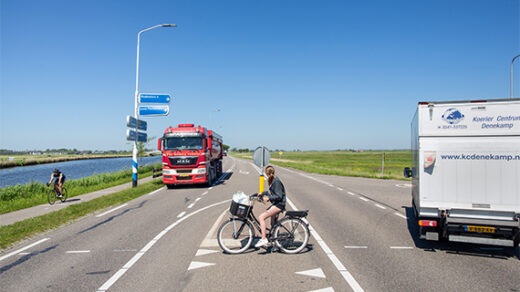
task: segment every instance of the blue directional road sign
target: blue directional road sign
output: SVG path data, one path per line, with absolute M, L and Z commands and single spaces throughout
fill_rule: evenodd
M 136 139 L 136 134 L 135 130 L 129 129 L 127 129 L 126 136 L 127 140 L 130 141 L 135 141 Z M 137 132 L 137 141 L 140 142 L 147 142 L 147 133 Z
M 171 100 L 171 96 L 168 94 L 156 94 L 144 93 L 140 93 L 139 96 L 139 103 L 158 104 L 169 104 Z
M 148 105 L 146 106 L 139 106 L 139 115 L 142 116 L 165 116 L 169 114 L 169 105 Z
M 128 127 L 134 129 L 136 128 L 136 122 L 137 124 L 137 129 L 142 131 L 146 131 L 147 129 L 147 122 L 142 120 L 138 120 L 131 116 L 127 116 L 126 122 Z

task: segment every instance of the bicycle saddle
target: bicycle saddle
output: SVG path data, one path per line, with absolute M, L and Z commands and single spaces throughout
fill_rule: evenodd
M 285 215 L 289 217 L 306 217 L 308 215 L 308 211 L 310 210 L 303 210 L 301 211 L 286 211 L 286 213 Z

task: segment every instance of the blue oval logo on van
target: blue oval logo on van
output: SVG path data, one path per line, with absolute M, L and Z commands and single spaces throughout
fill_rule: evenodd
M 442 119 L 446 122 L 450 124 L 456 124 L 460 122 L 460 121 L 464 119 L 464 115 L 458 110 L 455 108 L 450 108 L 445 111 L 446 112 L 442 115 Z

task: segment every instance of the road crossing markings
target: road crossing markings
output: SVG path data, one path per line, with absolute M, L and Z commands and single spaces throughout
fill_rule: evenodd
M 180 213 L 177 217 L 178 218 L 179 218 L 185 215 L 187 213 L 184 211 Z
M 370 200 L 363 197 L 360 197 L 358 198 L 364 201 L 368 201 Z
M 390 249 L 401 249 L 399 250 L 413 249 L 413 247 L 407 246 L 390 246 Z
M 10 253 L 1 257 L 0 256 L 0 261 L 24 251 L 33 247 L 50 239 L 51 238 L 45 238 L 36 242 L 24 247 L 20 249 Z
M 329 287 L 325 288 L 316 290 L 308 291 L 309 292 L 334 292 L 334 289 L 332 287 Z
M 124 204 L 119 206 L 105 212 L 101 214 L 96 215 L 97 218 L 101 217 L 112 212 L 124 207 L 128 205 L 127 203 Z
M 195 255 L 195 256 L 199 256 L 215 253 L 219 252 L 215 250 L 202 249 L 198 249 Z
M 326 278 L 326 277 L 322 269 L 321 268 L 317 268 L 317 269 L 308 270 L 299 272 L 295 272 L 296 274 L 308 276 L 322 278 Z
M 349 249 L 366 249 L 369 247 L 365 246 L 344 246 L 344 248 Z
M 303 218 L 303 221 L 309 224 L 309 229 L 312 235 L 318 243 L 322 249 L 332 262 L 336 268 L 338 270 L 345 280 L 355 292 L 360 292 L 364 291 L 359 284 L 341 262 L 330 249 L 321 237 L 316 231 L 310 224 L 307 219 Z M 294 210 L 298 210 L 289 198 L 287 198 L 287 201 Z
M 408 219 L 406 216 L 398 212 L 395 212 L 394 214 L 404 219 Z
M 222 213 L 221 213 L 213 225 L 210 229 L 205 238 L 201 244 L 200 247 L 214 247 L 219 246 L 217 240 L 212 238 L 214 237 L 213 236 L 219 226 L 219 224 L 224 216 L 228 211 L 228 209 L 227 209 Z
M 375 206 L 382 209 L 386 209 L 387 208 L 381 205 L 376 203 Z
M 228 199 L 228 200 L 221 201 L 207 206 L 193 212 L 184 217 L 181 218 L 173 223 L 167 227 L 162 231 L 155 237 L 144 247 L 136 254 L 119 270 L 100 287 L 97 291 L 106 291 L 134 265 L 145 253 L 148 250 L 169 231 L 185 220 L 192 216 L 197 214 L 208 209 L 225 203 L 228 203 L 232 200 Z
M 90 253 L 90 250 L 78 250 L 74 251 L 66 251 L 67 254 L 79 254 Z
M 215 263 L 210 263 L 200 262 L 192 261 L 190 264 L 189 268 L 188 266 L 188 271 L 191 270 L 200 268 L 205 267 L 216 265 Z

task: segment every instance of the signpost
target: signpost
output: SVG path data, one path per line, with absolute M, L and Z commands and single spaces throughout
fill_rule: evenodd
M 151 105 L 141 106 L 140 104 L 139 109 L 139 115 L 142 116 L 165 116 L 169 114 L 169 105 Z
M 137 127 L 138 130 L 145 131 L 147 130 L 147 122 L 142 120 L 138 120 L 131 116 L 127 116 L 126 123 L 127 127 L 135 129 Z
M 144 93 L 140 93 L 139 96 L 139 103 L 159 104 L 169 104 L 171 100 L 171 96 L 168 94 L 158 94 Z
M 262 193 L 264 190 L 264 175 L 263 177 L 264 167 L 269 164 L 270 158 L 270 153 L 268 148 L 264 146 L 262 146 L 256 148 L 253 153 L 253 160 L 255 164 L 261 168 L 261 172 L 259 180 L 259 193 Z
M 136 141 L 136 131 L 133 129 L 127 129 L 126 136 L 127 140 L 130 141 Z M 147 142 L 147 133 L 137 132 L 137 141 L 140 142 Z

